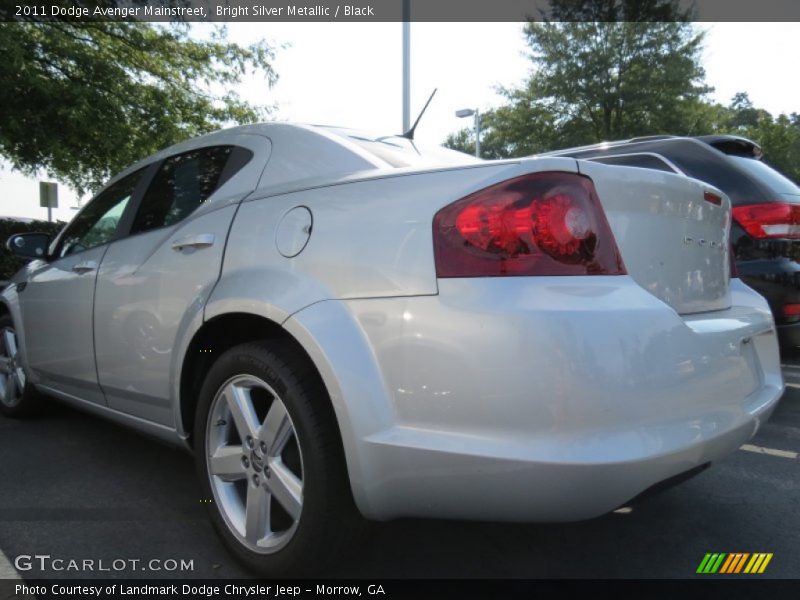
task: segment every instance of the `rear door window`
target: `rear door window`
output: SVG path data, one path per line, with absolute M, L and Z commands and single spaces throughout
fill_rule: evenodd
M 159 168 L 144 196 L 129 234 L 135 234 L 174 224 L 184 219 L 201 205 L 226 181 L 247 163 L 252 154 L 249 150 L 232 146 L 216 146 L 196 150 L 173 156 L 165 160 Z M 248 153 L 247 160 L 242 160 L 242 153 Z

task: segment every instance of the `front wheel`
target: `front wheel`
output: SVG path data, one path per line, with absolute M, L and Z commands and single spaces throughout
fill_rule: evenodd
M 9 315 L 5 315 L 0 318 L 0 412 L 7 417 L 17 418 L 29 416 L 37 412 L 41 405 L 41 397 L 28 380 L 20 355 L 17 335 L 13 320 Z
M 337 558 L 361 524 L 350 492 L 343 452 L 330 401 L 319 377 L 296 346 L 284 340 L 240 345 L 224 353 L 208 373 L 201 391 L 194 430 L 196 460 L 202 486 L 208 497 L 212 521 L 228 547 L 249 568 L 264 576 L 278 576 L 320 573 Z

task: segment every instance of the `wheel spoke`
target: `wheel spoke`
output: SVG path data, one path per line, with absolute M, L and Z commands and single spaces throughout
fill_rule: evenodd
M 15 378 L 10 375 L 5 378 L 4 399 L 5 403 L 10 405 L 17 397 L 16 386 Z
M 235 481 L 246 477 L 245 469 L 242 463 L 242 446 L 224 446 L 217 449 L 215 453 L 209 458 L 209 469 L 212 475 L 217 476 L 226 481 Z
M 296 522 L 299 519 L 302 508 L 302 482 L 279 459 L 270 464 L 271 472 L 271 477 L 267 480 L 269 489 L 277 501 Z
M 16 341 L 16 337 L 13 331 L 9 329 L 5 329 L 3 332 L 3 339 L 6 351 L 6 355 L 10 358 L 16 356 L 18 350 Z
M 245 515 L 245 536 L 247 540 L 254 544 L 256 544 L 270 532 L 269 528 L 270 520 L 270 496 L 263 488 L 254 486 L 251 482 L 248 482 Z
M 19 390 L 21 394 L 24 389 L 26 380 L 23 368 L 17 367 L 12 374 L 12 378 L 13 377 L 18 390 Z
M 11 362 L 9 358 L 4 356 L 0 356 L 0 374 L 9 375 L 11 367 L 10 366 L 10 362 Z
M 285 407 L 281 401 L 276 398 L 273 401 L 269 409 L 263 425 L 259 433 L 259 439 L 266 443 L 267 447 L 267 456 L 272 457 L 276 457 L 280 455 L 293 432 L 291 421 Z
M 255 412 L 249 390 L 245 388 L 232 384 L 227 387 L 224 392 L 229 409 L 242 442 L 244 442 L 247 436 L 256 437 L 259 427 L 257 416 Z

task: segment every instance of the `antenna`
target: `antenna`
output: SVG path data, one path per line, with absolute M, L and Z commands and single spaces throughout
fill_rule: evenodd
M 428 99 L 416 120 L 409 130 L 403 133 L 401 136 L 410 140 L 413 141 L 414 137 L 415 130 L 420 120 L 437 91 L 438 88 L 435 88 Z

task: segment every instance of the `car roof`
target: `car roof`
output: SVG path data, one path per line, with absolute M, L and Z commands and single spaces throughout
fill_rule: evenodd
M 681 141 L 696 140 L 726 153 L 748 154 L 760 159 L 762 152 L 761 146 L 752 140 L 744 137 L 730 134 L 715 134 L 713 135 L 691 136 L 661 135 L 639 136 L 622 140 L 606 141 L 588 145 L 558 150 L 539 154 L 541 156 L 569 154 L 586 151 L 604 150 L 629 146 L 637 144 L 651 143 L 658 146 L 660 142 L 672 143 Z
M 425 168 L 466 166 L 481 161 L 469 155 L 446 149 L 428 147 L 395 135 L 379 136 L 357 129 L 276 121 L 230 127 L 187 140 L 159 151 L 131 165 L 111 178 L 98 193 L 130 174 L 171 156 L 215 145 L 241 145 L 248 147 L 255 137 L 265 140 L 269 149 L 263 156 L 265 167 L 257 189 L 276 186 L 288 189 L 290 185 L 303 185 L 306 180 L 325 181 L 357 173 L 394 172 L 402 166 Z M 383 145 L 401 148 L 400 141 L 408 145 L 406 153 L 418 155 L 422 158 L 414 164 L 400 165 L 387 152 L 381 153 L 367 146 Z

